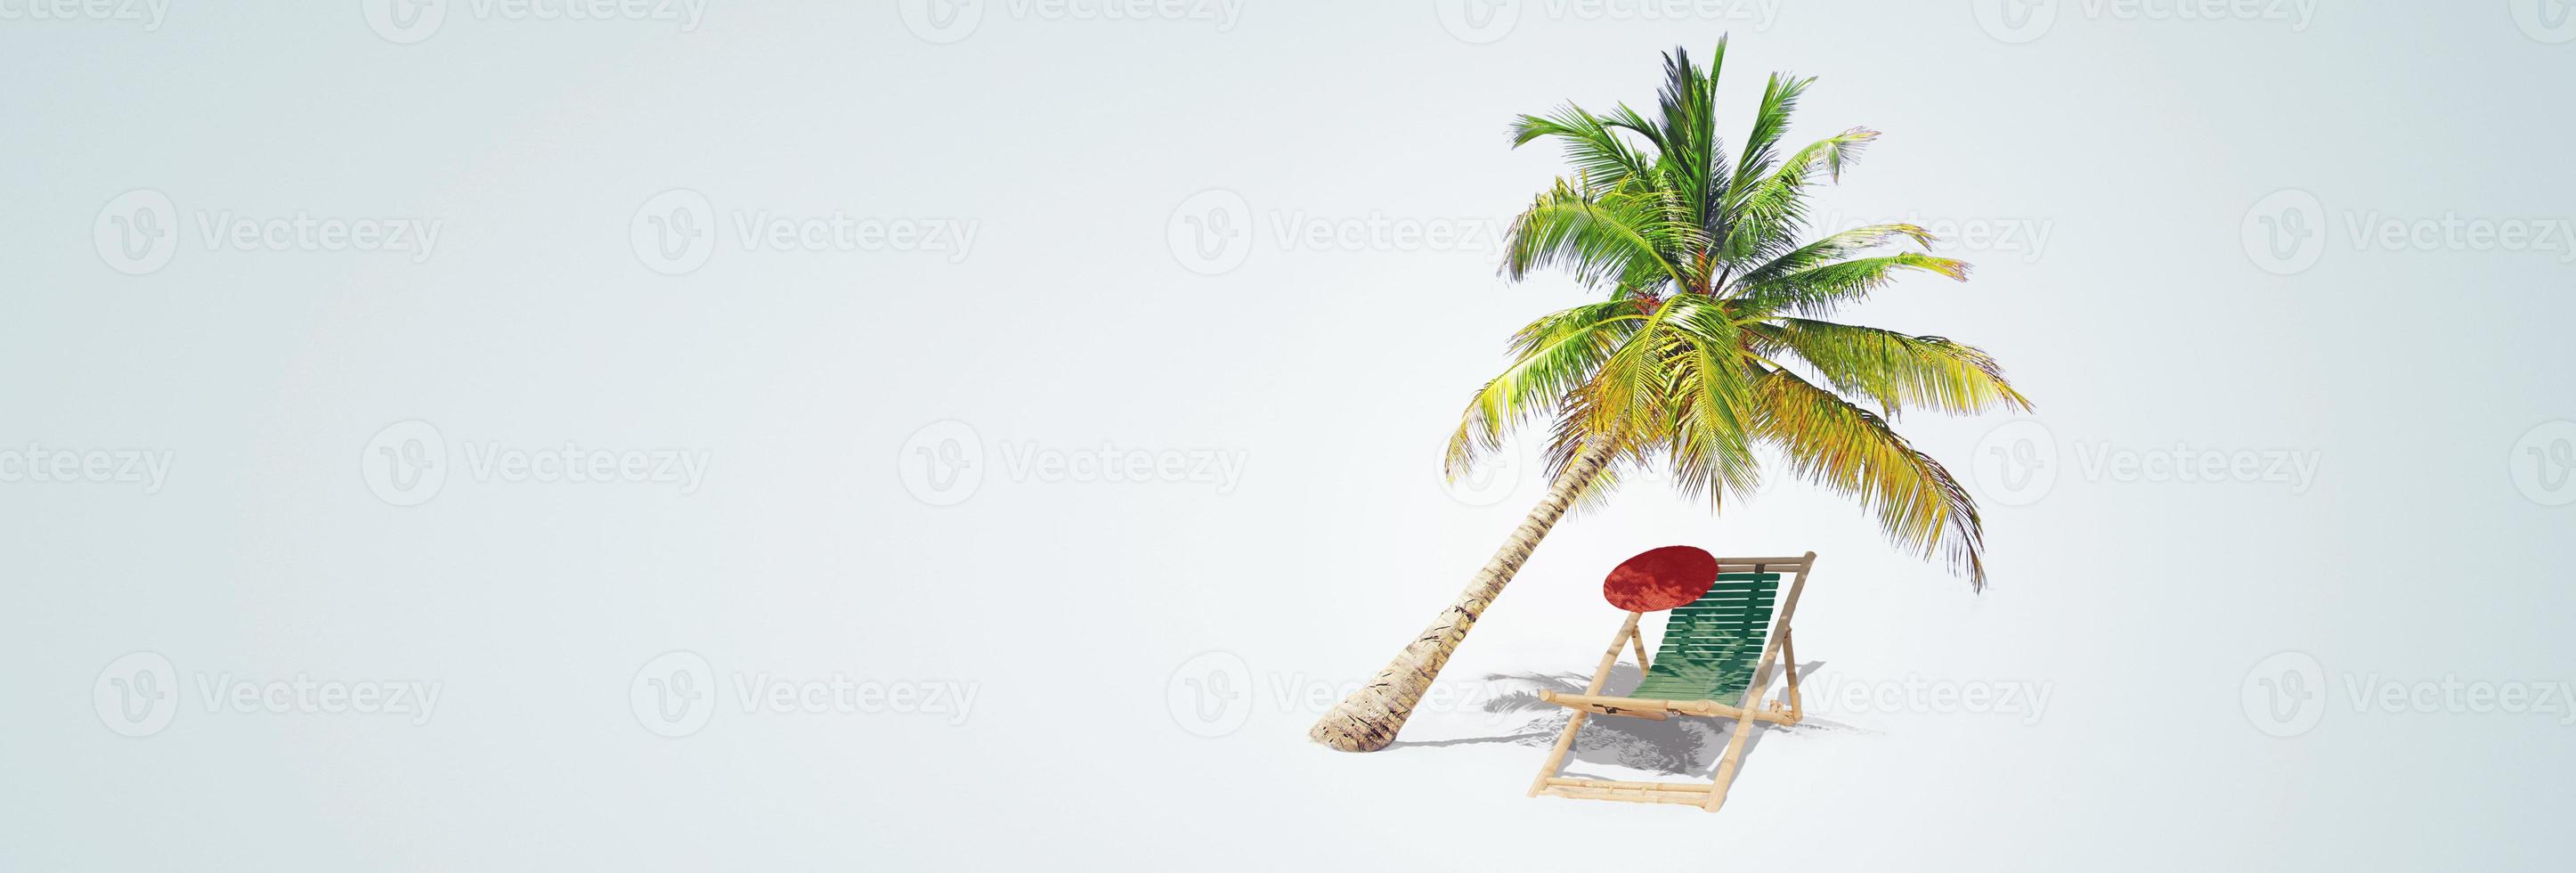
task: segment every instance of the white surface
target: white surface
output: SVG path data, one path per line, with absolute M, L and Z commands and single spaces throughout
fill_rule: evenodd
M 1681 865 L 1817 869 L 2554 869 L 2574 749 L 2562 714 L 2355 707 L 2352 682 L 2562 683 L 2576 675 L 2565 628 L 2570 510 L 2544 477 L 2551 422 L 2576 419 L 2563 346 L 2576 310 L 2565 254 L 2376 243 L 2370 218 L 2563 221 L 2576 201 L 2562 91 L 2576 56 L 2531 4 L 2313 6 L 2307 22 L 2127 17 L 2117 7 L 2057 2 L 2045 31 L 1983 28 L 1973 4 L 1745 3 L 1736 22 L 1604 17 L 1534 0 L 1498 35 L 1416 3 L 1246 3 L 1223 20 L 1053 20 L 1042 6 L 984 3 L 971 31 L 907 29 L 901 4 L 714 4 L 698 21 L 534 20 L 451 2 L 435 30 L 380 38 L 360 9 L 179 6 L 159 22 L 0 20 L 0 445 L 168 453 L 164 482 L 0 483 L 0 868 L 19 870 L 1222 868 L 1585 867 L 1644 843 Z M 1408 221 L 1468 232 L 1507 215 L 1560 169 L 1553 153 L 1504 148 L 1512 113 L 1652 99 L 1659 51 L 1731 31 L 1728 136 L 1771 69 L 1820 74 L 1797 133 L 1870 125 L 1888 134 L 1819 206 L 1828 215 L 1949 221 L 1980 268 L 1974 282 L 1907 281 L 1853 316 L 1990 349 L 2038 404 L 2054 484 L 1986 495 L 1993 589 L 1982 595 L 1885 545 L 1856 509 L 1793 484 L 1715 519 L 1648 484 L 1552 536 L 1447 671 L 1461 691 L 1486 674 L 1587 670 L 1617 621 L 1594 587 L 1616 560 L 1656 544 L 1823 555 L 1799 624 L 1800 654 L 1847 687 L 2045 687 L 2038 713 L 1846 705 L 1835 729 L 1773 733 L 1754 752 L 1724 814 L 1521 797 L 1543 748 L 1483 742 L 1338 756 L 1302 741 L 1312 716 L 1434 615 L 1538 495 L 1535 477 L 1460 501 L 1435 480 L 1441 439 L 1517 324 L 1582 297 L 1563 279 L 1507 287 L 1475 245 L 1309 244 L 1296 230 Z M 973 224 L 963 250 L 779 251 L 725 232 L 660 259 L 648 200 L 680 188 L 718 214 L 830 220 Z M 196 221 L 225 216 L 439 221 L 427 255 L 210 246 Z M 427 717 L 204 709 L 198 683 L 294 681 L 439 688 Z M 546 484 L 472 472 L 467 447 L 544 455 L 565 445 L 706 458 L 700 480 Z M 2313 459 L 2312 481 L 2147 481 L 2090 460 L 2165 457 L 2186 450 Z M 147 187 L 169 198 L 180 246 L 157 266 L 101 254 L 103 209 Z M 157 732 L 121 737 L 109 713 L 138 651 L 166 657 L 181 709 Z M 451 453 L 447 480 L 418 506 L 380 500 L 383 455 L 427 421 Z M 2248 251 L 2250 209 L 2285 188 L 2313 195 L 2325 233 L 2281 260 Z M 2032 431 L 1914 416 L 1905 432 L 1964 476 Z M 2287 650 L 2316 659 L 2303 734 L 2278 739 L 2247 706 L 2310 662 L 2265 660 Z M 1166 480 L 1123 484 L 1046 472 L 1109 447 L 1179 464 Z M 1420 718 L 1408 742 L 1501 736 L 1527 719 L 1465 707 Z M 1176 252 L 1176 220 L 1231 208 L 1240 196 L 1246 249 Z M 832 683 L 816 713 L 743 708 L 737 680 Z M 859 692 L 972 688 L 949 712 L 861 712 Z M 657 736 L 647 713 L 680 674 L 715 694 Z M 971 492 L 928 491 L 939 451 L 982 444 Z M 1236 691 L 1198 721 L 1196 689 Z

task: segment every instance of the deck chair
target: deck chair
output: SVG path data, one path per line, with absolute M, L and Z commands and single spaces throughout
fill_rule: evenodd
M 1816 553 L 1794 558 L 1719 558 L 1719 578 L 1699 600 L 1671 610 L 1658 654 L 1649 664 L 1640 623 L 1644 613 L 1629 612 L 1581 696 L 1541 690 L 1540 699 L 1574 710 L 1528 795 L 1693 805 L 1715 812 L 1723 805 L 1755 721 L 1789 726 L 1801 720 L 1797 665 L 1789 624 Z M 1677 714 L 1737 720 L 1711 784 L 1646 782 L 1566 778 L 1557 775 L 1587 717 L 1594 714 L 1662 720 Z M 1601 696 L 1601 691 L 1622 650 L 1633 646 L 1645 679 L 1628 697 Z M 1786 665 L 1785 701 L 1756 705 L 1764 687 L 1755 683 L 1776 661 Z M 1786 600 L 1777 598 L 1782 574 L 1793 574 Z M 1777 603 L 1777 632 L 1767 637 Z

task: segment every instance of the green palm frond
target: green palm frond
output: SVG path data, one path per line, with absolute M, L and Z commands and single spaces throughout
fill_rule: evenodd
M 1975 414 L 1995 410 L 2030 411 L 2029 402 L 2005 380 L 1999 363 L 1981 350 L 1937 336 L 1913 336 L 1882 329 L 1798 318 L 1781 318 L 1752 328 L 1810 365 L 1838 394 L 1870 398 L 1890 419 L 1908 408 L 1928 408 L 1954 414 Z
M 1692 65 L 1686 50 L 1678 49 L 1666 56 L 1665 83 L 1659 92 L 1661 159 L 1671 189 L 1701 220 L 1702 233 L 1713 239 L 1723 237 L 1722 226 L 1707 219 L 1717 215 L 1727 192 L 1724 151 L 1716 137 L 1714 97 L 1727 45 L 1721 38 L 1708 69 L 1703 71 Z
M 1749 427 L 1741 412 L 1749 407 L 1750 389 L 1747 327 L 1732 317 L 1722 302 L 1700 295 L 1679 295 L 1667 305 L 1667 323 L 1677 338 L 1666 365 L 1674 423 L 1667 436 L 1671 472 L 1683 494 L 1716 500 L 1725 490 L 1748 492 L 1759 483 L 1756 464 L 1749 449 Z
M 1857 126 L 1784 154 L 1788 126 L 1813 78 L 1771 75 L 1740 149 L 1731 156 L 1717 135 L 1715 97 L 1727 46 L 1722 39 L 1704 69 L 1681 48 L 1666 54 L 1656 105 L 1647 113 L 1623 104 L 1598 115 L 1569 103 L 1546 115 L 1521 115 L 1512 126 L 1515 147 L 1546 139 L 1561 145 L 1573 172 L 1540 193 L 1510 225 L 1501 271 L 1515 282 L 1543 269 L 1562 269 L 1607 300 L 1542 316 L 1513 336 L 1513 364 L 1474 395 L 1450 440 L 1447 469 L 1461 475 L 1516 428 L 1546 417 L 1553 423 L 1546 451 L 1552 473 L 1588 452 L 1611 459 L 1580 493 L 1584 506 L 1603 500 L 1626 472 L 1660 463 L 1681 491 L 1721 506 L 1727 493 L 1748 494 L 1762 475 L 1751 445 L 1776 445 L 1798 476 L 1859 500 L 1896 542 L 1946 560 L 1979 587 L 1985 582 L 1974 502 L 1946 471 L 1891 430 L 1887 419 L 1913 408 L 1960 414 L 2031 408 L 1989 354 L 1952 340 L 1818 320 L 1915 271 L 1965 280 L 1968 264 L 1928 253 L 1933 237 L 1911 223 L 1857 227 L 1806 241 L 1809 197 L 1821 183 L 1836 182 L 1878 132 Z
M 1805 194 L 1819 173 L 1837 182 L 1841 172 L 1878 133 L 1864 128 L 1854 128 L 1801 149 L 1765 176 L 1746 185 L 1740 195 L 1735 222 L 1725 246 L 1729 259 L 1740 261 L 1773 258 L 1795 249 L 1796 236 L 1806 227 Z
M 1837 261 L 1748 284 L 1742 295 L 1749 310 L 1768 313 L 1793 312 L 1805 315 L 1824 315 L 1866 298 L 1869 293 L 1894 281 L 1905 270 L 1928 272 L 1964 282 L 1968 277 L 1969 265 L 1959 260 L 1909 252 L 1890 255 Z
M 1566 158 L 1586 180 L 1603 187 L 1615 187 L 1633 178 L 1651 174 L 1651 160 L 1607 122 L 1572 104 L 1567 104 L 1552 116 L 1523 115 L 1512 125 L 1513 145 L 1517 147 L 1541 138 L 1554 138 L 1561 141 Z
M 1856 227 L 1835 233 L 1777 255 L 1744 273 L 1736 283 L 1738 288 L 1758 288 L 1788 275 L 1828 264 L 1887 246 L 1902 238 L 1928 250 L 1935 238 L 1927 231 L 1917 225 L 1896 223 Z
M 1480 454 L 1498 449 L 1507 430 L 1554 409 L 1565 396 L 1582 388 L 1605 360 L 1625 345 L 1624 340 L 1645 317 L 1625 301 L 1583 305 L 1547 315 L 1522 328 L 1512 339 L 1515 361 L 1511 367 L 1487 382 L 1473 397 L 1448 445 L 1446 468 L 1451 476 L 1467 474 Z
M 1733 184 L 1739 190 L 1749 188 L 1757 178 L 1770 174 L 1778 157 L 1779 142 L 1785 137 L 1788 124 L 1805 90 L 1816 80 L 1812 77 L 1802 79 L 1775 72 L 1770 78 L 1738 161 Z
M 1652 275 L 1678 283 L 1687 281 L 1686 275 L 1664 254 L 1669 251 L 1686 251 L 1705 246 L 1696 226 L 1678 220 L 1686 215 L 1666 193 L 1650 189 L 1592 194 L 1564 180 L 1542 194 L 1507 228 L 1504 273 L 1516 281 L 1543 267 L 1563 267 L 1589 286 L 1628 277 L 1652 267 Z
M 1928 559 L 1938 557 L 1981 589 L 1984 585 L 1981 526 L 1972 497 L 1938 462 L 1914 448 L 1877 416 L 1785 371 L 1771 370 L 1758 381 L 1758 426 L 1765 440 L 1781 449 L 1792 469 L 1802 479 L 1853 498 L 1877 516 L 1884 534 Z
M 1647 119 L 1627 104 L 1622 103 L 1606 117 L 1597 120 L 1606 127 L 1630 132 L 1646 139 L 1653 148 L 1657 157 L 1673 154 L 1675 150 L 1659 125 Z

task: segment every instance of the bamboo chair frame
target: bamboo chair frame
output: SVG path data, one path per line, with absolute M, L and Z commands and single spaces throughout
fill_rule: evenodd
M 1773 629 L 1740 700 L 1735 706 L 1716 700 L 1672 700 L 1602 696 L 1600 692 L 1623 649 L 1634 648 L 1641 672 L 1649 665 L 1640 625 L 1644 613 L 1630 612 L 1611 641 L 1583 695 L 1568 695 L 1542 689 L 1540 699 L 1574 710 L 1527 795 L 1649 803 L 1693 805 L 1714 813 L 1724 804 L 1755 721 L 1791 726 L 1802 719 L 1799 679 L 1790 622 L 1817 554 L 1811 551 L 1800 557 L 1719 558 L 1719 573 L 1794 573 L 1794 578 L 1779 606 Z M 1592 713 L 1662 720 L 1676 714 L 1736 719 L 1736 725 L 1710 784 L 1583 779 L 1558 776 L 1581 727 Z M 1757 706 L 1767 686 L 1765 679 L 1774 661 L 1785 664 L 1784 700 Z

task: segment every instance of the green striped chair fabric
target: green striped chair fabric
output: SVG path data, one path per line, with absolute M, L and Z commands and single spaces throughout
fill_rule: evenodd
M 1731 703 L 1745 692 L 1762 651 L 1775 609 L 1780 573 L 1723 573 L 1700 599 L 1670 611 L 1659 653 L 1639 686 L 1627 696 L 1640 699 L 1675 700 L 1718 700 Z

